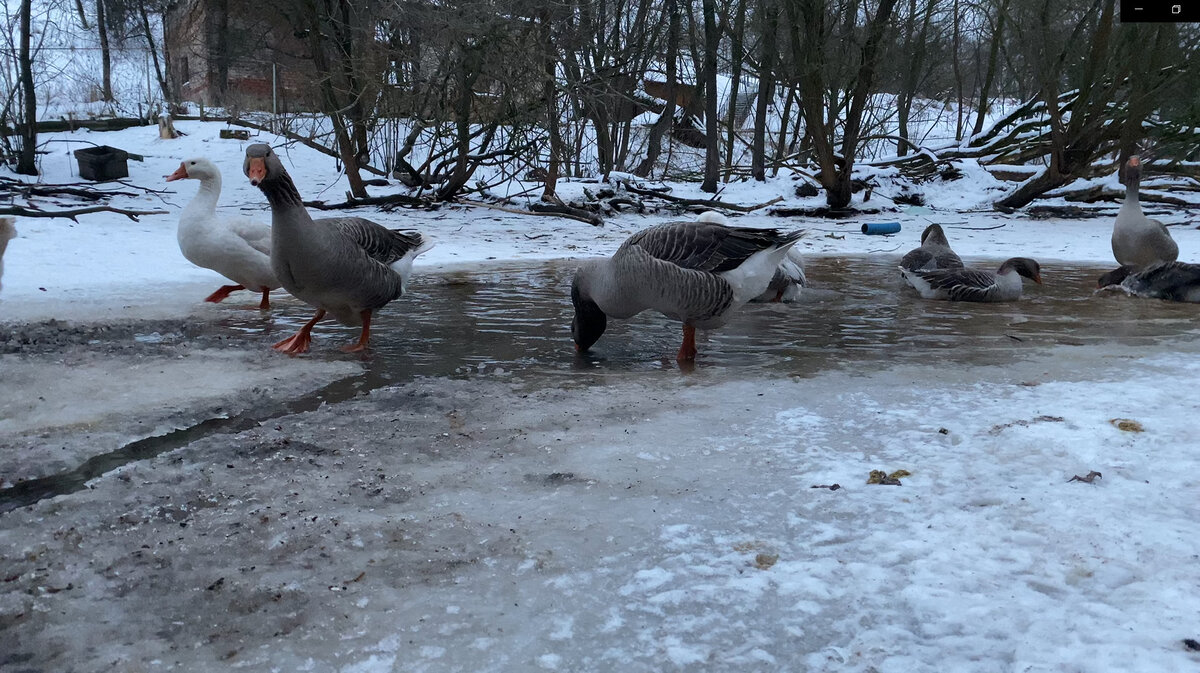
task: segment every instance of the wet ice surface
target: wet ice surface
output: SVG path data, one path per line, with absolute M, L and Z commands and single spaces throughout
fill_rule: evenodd
M 1200 578 L 1192 532 L 1196 515 L 1193 382 L 1200 369 L 1194 307 L 1089 294 L 1098 268 L 1046 268 L 1047 284 L 1016 304 L 986 306 L 928 302 L 903 289 L 889 259 L 811 260 L 813 283 L 828 291 L 798 305 L 753 305 L 728 327 L 701 340 L 698 367 L 683 375 L 673 361 L 679 326 L 650 314 L 612 325 L 589 358 L 575 358 L 567 336 L 569 266 L 503 266 L 467 274 L 416 279 L 412 294 L 381 315 L 364 372 L 325 392 L 331 403 L 238 432 L 215 432 L 157 458 L 135 461 L 77 492 L 0 516 L 0 670 L 560 671 L 767 670 L 905 671 L 1180 670 L 1196 664 L 1179 642 L 1195 637 L 1200 608 L 1191 595 Z M 236 312 L 221 328 L 263 348 L 309 317 L 303 307 L 289 303 L 272 318 Z M 357 361 L 336 351 L 355 331 L 329 326 L 318 329 L 314 354 L 295 363 Z M 872 469 L 912 471 L 900 487 L 864 485 Z M 1110 420 L 1136 419 L 1145 432 L 1121 432 Z M 1104 475 L 1091 485 L 1065 481 L 1091 469 Z

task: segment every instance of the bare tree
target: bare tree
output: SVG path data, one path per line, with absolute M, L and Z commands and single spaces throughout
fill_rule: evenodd
M 858 147 L 865 106 L 872 89 L 884 33 L 897 0 L 879 0 L 872 15 L 864 4 L 862 14 L 865 18 L 861 43 L 850 51 L 856 55 L 849 78 L 829 84 L 829 74 L 832 69 L 827 56 L 837 45 L 854 38 L 858 11 L 850 12 L 840 33 L 835 33 L 829 18 L 838 14 L 831 11 L 824 0 L 787 0 L 786 6 L 792 30 L 791 36 L 793 64 L 798 70 L 801 106 L 819 170 L 819 179 L 826 192 L 827 203 L 834 208 L 846 207 L 851 201 L 851 172 Z M 837 101 L 843 91 L 847 92 L 844 118 L 838 120 L 834 115 L 840 106 Z M 836 150 L 838 138 L 838 122 L 841 122 L 840 151 Z M 826 107 L 826 95 L 830 102 Z
M 759 6 L 760 34 L 760 44 L 758 70 L 758 88 L 755 113 L 755 120 L 751 148 L 751 174 L 755 180 L 765 181 L 767 122 L 768 112 L 774 100 L 775 94 L 775 69 L 777 57 L 778 9 L 773 0 L 763 0 Z
M 705 115 L 705 160 L 704 179 L 699 189 L 712 194 L 717 191 L 720 166 L 720 147 L 718 109 L 717 70 L 717 60 L 720 41 L 720 35 L 716 20 L 716 0 L 702 0 L 704 49 L 702 79 L 704 87 Z
M 34 66 L 30 43 L 32 34 L 32 0 L 20 0 L 18 64 L 23 101 L 23 122 L 19 130 L 22 142 L 15 171 L 19 174 L 30 175 L 38 175 L 36 163 L 37 133 L 37 117 L 36 94 L 33 75 Z

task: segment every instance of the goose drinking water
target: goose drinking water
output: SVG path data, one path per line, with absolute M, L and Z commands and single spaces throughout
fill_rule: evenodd
M 677 361 L 692 361 L 696 357 L 695 328 L 708 329 L 722 326 L 736 309 L 765 292 L 778 267 L 803 232 L 782 233 L 778 230 L 731 227 L 703 216 L 696 222 L 677 222 L 652 226 L 629 237 L 610 258 L 590 261 L 580 267 L 572 281 L 571 296 L 575 311 L 571 333 L 580 353 L 589 350 L 605 331 L 608 317 L 625 319 L 651 308 L 683 323 L 683 341 L 677 355 Z

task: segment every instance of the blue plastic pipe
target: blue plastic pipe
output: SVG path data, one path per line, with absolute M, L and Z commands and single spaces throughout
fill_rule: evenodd
M 901 226 L 899 222 L 876 222 L 872 223 L 864 223 L 861 228 L 862 233 L 868 235 L 884 235 L 897 233 L 901 230 Z

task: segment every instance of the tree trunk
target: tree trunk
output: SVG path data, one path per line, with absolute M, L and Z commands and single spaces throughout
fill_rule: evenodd
M 325 40 L 330 39 L 324 25 L 331 17 L 319 13 L 318 9 L 319 3 L 311 2 L 307 4 L 306 26 L 308 34 L 309 47 L 315 72 L 320 73 L 319 86 L 323 110 L 329 117 L 333 128 L 338 154 L 345 169 L 352 196 L 356 198 L 366 198 L 368 194 L 362 179 L 356 156 L 357 152 L 347 123 L 343 111 L 347 106 L 341 102 L 333 80 L 333 72 L 326 49 Z
M 963 135 L 963 78 L 960 65 L 961 31 L 961 14 L 958 0 L 954 0 L 953 5 L 952 67 L 955 84 L 956 96 L 956 140 L 961 142 Z
M 36 93 L 33 77 L 33 63 L 30 49 L 32 0 L 21 0 L 19 28 L 18 66 L 24 106 L 23 113 L 24 119 L 20 131 L 22 143 L 16 168 L 17 174 L 30 175 L 38 175 L 36 164 L 37 130 L 37 108 Z
M 101 88 L 101 101 L 110 102 L 114 100 L 111 81 L 111 54 L 105 5 L 105 0 L 96 0 L 96 21 L 101 54 L 102 73 Z
M 549 10 L 544 10 L 540 18 L 540 26 L 543 67 L 543 93 L 549 141 L 547 172 L 541 200 L 547 202 L 557 202 L 556 187 L 560 172 L 560 157 L 562 153 L 562 141 L 556 92 L 557 82 L 557 54 Z
M 996 19 L 990 46 L 985 76 L 981 87 L 977 113 L 972 135 L 979 135 L 983 130 L 990 101 L 989 101 L 991 89 L 997 70 L 998 60 L 1008 8 L 1008 0 L 1003 0 L 996 12 Z
M 704 42 L 703 73 L 705 104 L 705 142 L 706 148 L 704 179 L 700 188 L 703 192 L 712 193 L 717 192 L 720 166 L 720 144 L 718 118 L 717 63 L 720 38 L 716 21 L 716 0 L 703 0 Z
M 743 48 L 745 29 L 746 0 L 737 0 L 730 50 L 732 72 L 726 119 L 728 128 L 725 150 L 725 180 L 728 181 L 732 172 L 738 128 L 737 127 L 738 97 L 741 83 L 742 65 L 744 59 Z
M 668 29 L 665 62 L 666 74 L 666 99 L 662 113 L 650 129 L 646 156 L 633 171 L 636 176 L 648 177 L 661 154 L 663 137 L 673 127 L 677 109 L 678 73 L 678 57 L 680 34 L 680 13 L 677 6 L 677 0 L 664 0 L 664 12 L 668 17 Z
M 774 75 L 776 52 L 776 35 L 778 28 L 777 10 L 772 0 L 764 0 L 760 6 L 761 18 L 761 51 L 759 61 L 759 85 L 756 104 L 754 128 L 751 151 L 751 174 L 756 181 L 765 181 L 767 122 L 767 114 L 774 99 L 775 84 Z
M 147 10 L 145 0 L 140 0 L 137 4 L 139 16 L 153 65 L 153 69 L 164 100 L 169 105 L 172 99 L 168 81 L 160 62 L 158 48 L 151 29 L 149 14 Z

